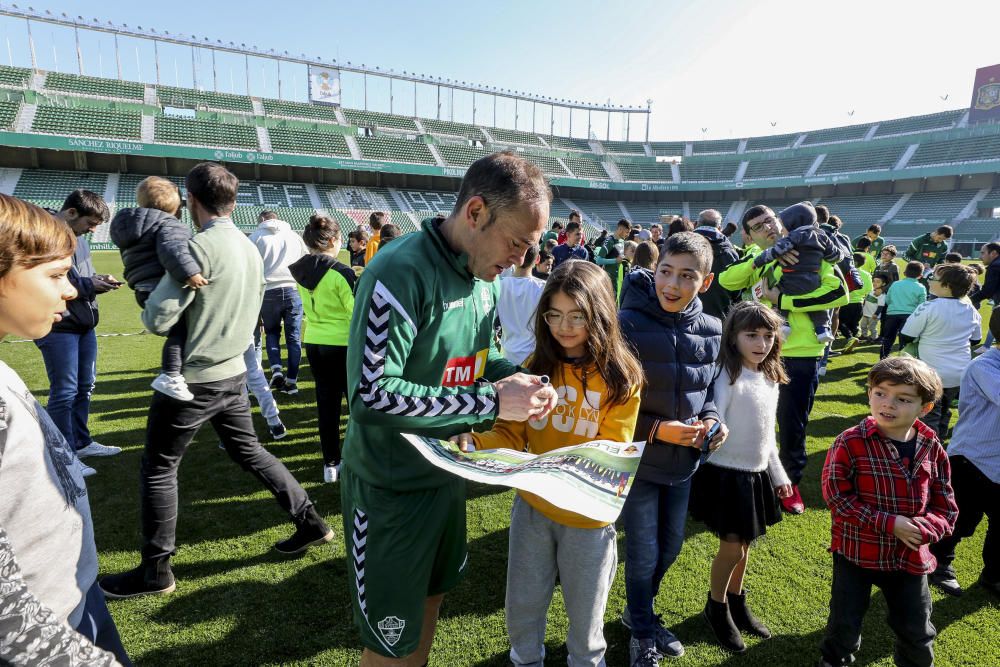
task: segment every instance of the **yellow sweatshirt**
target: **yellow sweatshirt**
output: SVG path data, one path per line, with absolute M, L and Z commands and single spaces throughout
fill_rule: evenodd
M 587 375 L 586 397 L 583 390 L 582 373 L 565 363 L 551 380 L 559 396 L 559 401 L 554 411 L 543 420 L 528 422 L 497 421 L 490 432 L 473 434 L 476 449 L 508 448 L 536 454 L 600 439 L 618 442 L 632 442 L 640 403 L 639 387 L 635 387 L 624 404 L 607 406 L 607 385 L 593 369 Z M 535 509 L 554 522 L 574 528 L 602 528 L 607 524 L 558 507 L 529 492 L 519 491 L 520 496 Z

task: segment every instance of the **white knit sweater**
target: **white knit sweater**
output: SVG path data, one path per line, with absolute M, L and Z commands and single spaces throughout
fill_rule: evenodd
M 711 464 L 721 467 L 751 472 L 767 470 L 774 485 L 778 486 L 791 483 L 779 460 L 775 428 L 778 397 L 778 385 L 765 377 L 761 372 L 749 370 L 745 366 L 734 384 L 730 384 L 730 375 L 725 369 L 714 383 L 714 398 L 721 420 L 730 429 L 727 441 L 708 459 Z

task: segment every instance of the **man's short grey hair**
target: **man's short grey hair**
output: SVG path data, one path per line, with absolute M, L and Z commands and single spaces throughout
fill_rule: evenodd
M 698 225 L 701 226 L 708 226 L 717 228 L 721 228 L 722 216 L 718 210 L 712 209 L 707 209 L 699 212 Z
M 506 151 L 486 156 L 472 163 L 466 173 L 461 185 L 454 211 L 458 212 L 472 196 L 480 196 L 491 211 L 491 218 L 495 218 L 498 213 L 525 205 L 534 206 L 551 204 L 552 192 L 547 180 L 539 167 L 512 152 Z

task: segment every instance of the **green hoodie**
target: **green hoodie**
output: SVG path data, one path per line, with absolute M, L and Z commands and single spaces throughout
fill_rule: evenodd
M 773 304 L 781 310 L 788 311 L 788 322 L 792 332 L 782 346 L 782 356 L 792 358 L 812 358 L 823 356 L 825 345 L 817 339 L 814 325 L 806 313 L 839 307 L 849 303 L 849 296 L 845 286 L 831 265 L 824 260 L 821 264 L 820 275 L 821 283 L 818 289 L 804 295 L 794 296 L 782 294 L 778 304 Z M 751 288 L 767 276 L 771 285 L 776 284 L 781 275 L 781 266 L 776 260 L 759 268 L 754 267 L 754 258 L 763 251 L 757 246 L 752 244 L 747 247 L 745 257 L 739 262 L 728 267 L 718 278 L 721 286 L 731 292 Z
M 423 231 L 402 237 L 379 251 L 358 281 L 348 347 L 348 379 L 351 418 L 344 447 L 344 464 L 369 485 L 399 492 L 441 487 L 454 477 L 428 463 L 400 434 L 411 433 L 445 439 L 496 419 L 499 407 L 494 387 L 489 383 L 516 373 L 517 367 L 504 359 L 496 345 L 493 327 L 500 283 L 478 280 L 467 269 L 468 255 L 454 252 L 440 232 L 440 223 L 427 223 Z

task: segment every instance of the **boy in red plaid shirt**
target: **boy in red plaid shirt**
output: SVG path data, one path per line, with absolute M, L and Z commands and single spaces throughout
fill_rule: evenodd
M 896 635 L 894 660 L 899 667 L 933 666 L 933 640 L 937 633 L 931 622 L 931 602 L 926 575 L 937 565 L 928 547 L 953 532 L 958 513 L 950 481 L 950 463 L 934 431 L 920 421 L 940 397 L 943 389 L 938 374 L 925 363 L 910 357 L 885 358 L 871 369 L 867 383 L 871 416 L 839 436 L 828 453 L 822 476 L 823 495 L 832 513 L 833 578 L 829 618 L 822 646 L 822 666 L 850 665 L 861 642 L 861 628 L 873 584 L 882 590 L 888 609 L 887 622 Z

